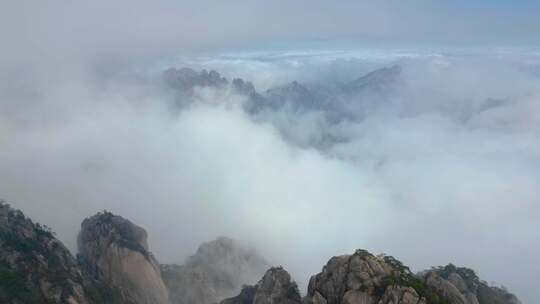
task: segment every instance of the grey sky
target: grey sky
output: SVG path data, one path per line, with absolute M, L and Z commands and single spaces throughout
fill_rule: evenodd
M 33 54 L 63 58 L 75 54 L 98 55 L 103 51 L 125 56 L 199 49 L 234 46 L 283 39 L 333 38 L 338 37 L 381 38 L 408 43 L 538 44 L 540 39 L 537 30 L 540 26 L 537 14 L 540 7 L 536 1 L 433 1 L 423 0 L 401 1 L 324 1 L 320 0 L 276 1 L 250 1 L 244 0 L 222 1 L 164 1 L 94 1 L 88 2 L 55 0 L 51 1 L 3 0 L 0 15 L 0 32 L 4 38 L 3 53 L 12 56 Z

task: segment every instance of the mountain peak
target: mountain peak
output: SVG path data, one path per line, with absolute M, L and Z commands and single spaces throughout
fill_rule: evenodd
M 124 218 L 105 211 L 84 220 L 81 226 L 78 241 L 80 255 L 86 266 L 93 275 L 112 286 L 116 287 L 121 292 L 123 297 L 136 304 L 168 304 L 168 292 L 162 280 L 158 262 L 149 251 L 146 231 Z

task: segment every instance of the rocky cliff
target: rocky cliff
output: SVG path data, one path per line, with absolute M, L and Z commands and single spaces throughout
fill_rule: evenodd
M 103 212 L 86 219 L 82 223 L 78 240 L 79 252 L 81 258 L 89 272 L 100 280 L 118 288 L 124 298 L 131 303 L 150 304 L 161 304 L 168 303 L 168 291 L 162 280 L 159 265 L 154 257 L 149 251 L 146 231 L 132 223 L 128 220 L 108 212 Z
M 80 304 L 103 303 L 124 303 L 115 290 L 94 279 L 80 268 L 77 261 L 66 248 L 47 227 L 33 222 L 20 211 L 13 209 L 7 204 L 0 202 L 0 303 L 18 304 L 37 303 L 59 303 Z
M 283 268 L 270 268 L 256 286 L 245 286 L 238 296 L 224 300 L 220 304 L 291 304 L 295 303 L 312 304 L 520 304 L 519 300 L 513 295 L 502 288 L 492 287 L 481 281 L 472 270 L 451 265 L 435 268 L 418 274 L 414 274 L 398 260 L 390 256 L 381 255 L 376 256 L 364 250 L 357 250 L 354 254 L 332 257 L 319 273 L 311 277 L 307 294 L 301 301 L 296 285 L 292 282 L 288 273 Z
M 429 288 L 440 294 L 443 299 L 451 303 L 476 304 L 516 304 L 520 303 L 516 296 L 501 288 L 488 286 L 488 284 L 480 280 L 473 270 L 467 268 L 459 267 L 449 264 L 449 265 L 432 269 L 421 274 L 421 276 Z
M 357 250 L 354 254 L 334 257 L 330 259 L 321 272 L 310 279 L 307 296 L 304 301 L 311 304 L 391 304 L 492 304 L 496 303 L 515 304 L 520 303 L 515 296 L 499 288 L 489 286 L 479 280 L 474 271 L 464 268 L 458 268 L 452 265 L 437 268 L 418 274 L 414 274 L 398 260 L 390 256 L 375 256 L 364 250 Z

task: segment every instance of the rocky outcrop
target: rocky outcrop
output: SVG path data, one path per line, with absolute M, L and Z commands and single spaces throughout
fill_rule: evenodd
M 252 249 L 244 246 L 229 238 L 221 237 L 213 241 L 201 245 L 195 254 L 189 258 L 184 265 L 162 265 L 162 272 L 165 283 L 170 291 L 170 302 L 176 304 L 207 304 L 216 303 L 223 299 L 237 294 L 242 285 L 256 282 L 269 266 L 268 262 Z
M 301 303 L 301 299 L 297 285 L 291 278 L 289 273 L 281 267 L 276 267 L 268 270 L 257 285 L 257 289 L 255 294 L 254 303 L 259 304 L 290 304 Z
M 344 255 L 331 258 L 321 272 L 310 279 L 306 303 L 317 303 L 335 304 L 348 303 L 348 304 L 373 303 L 383 304 L 388 303 L 418 303 L 422 297 L 413 289 L 408 286 L 401 286 L 394 283 L 397 281 L 412 278 L 412 273 L 398 261 L 391 257 L 381 256 L 375 256 L 364 250 L 358 250 L 352 255 Z
M 271 268 L 264 273 L 268 263 L 253 250 L 247 248 L 228 238 L 221 238 L 201 245 L 196 254 L 189 258 L 184 265 L 162 265 L 161 269 L 149 250 L 146 231 L 125 219 L 105 211 L 83 221 L 78 241 L 80 254 L 76 260 L 47 227 L 33 222 L 21 212 L 0 201 L 0 303 L 15 304 L 54 303 L 81 304 L 209 304 L 221 302 L 221 304 L 475 304 L 520 304 L 519 299 L 504 288 L 490 286 L 479 278 L 473 270 L 450 264 L 414 274 L 398 260 L 390 256 L 380 255 L 376 256 L 364 250 L 357 250 L 353 254 L 332 257 L 319 273 L 311 277 L 306 296 L 302 300 L 297 286 L 287 271 L 280 267 Z M 244 285 L 255 281 L 265 273 L 256 285 Z M 169 298 L 167 286 L 171 292 Z
M 398 260 L 390 256 L 375 256 L 364 250 L 358 250 L 352 255 L 346 255 L 331 258 L 321 272 L 311 278 L 308 289 L 308 294 L 305 299 L 305 303 L 322 304 L 442 304 L 518 304 L 519 300 L 513 295 L 500 288 L 488 286 L 485 282 L 481 282 L 472 270 L 451 265 L 434 269 L 420 274 L 414 274 Z
M 49 228 L 33 222 L 20 211 L 13 209 L 7 204 L 0 202 L 0 303 L 20 304 L 37 303 L 64 303 L 75 304 L 108 303 L 124 303 L 112 289 L 94 280 L 80 268 L 76 260 L 61 242 L 57 240 Z
M 489 286 L 487 283 L 480 280 L 473 270 L 467 268 L 459 267 L 449 264 L 449 265 L 432 269 L 421 274 L 427 286 L 432 290 L 439 295 L 440 298 L 450 303 L 469 304 L 519 304 L 520 302 L 516 296 L 502 288 Z
M 275 267 L 269 269 L 258 283 L 256 286 L 244 286 L 241 292 L 238 296 L 224 300 L 220 304 L 300 304 L 302 301 L 296 282 L 292 281 L 289 273 L 281 267 Z
M 148 249 L 146 230 L 135 225 L 128 220 L 105 211 L 84 220 L 82 224 L 78 240 L 79 252 L 81 259 L 90 273 L 100 280 L 118 289 L 124 298 L 131 303 L 144 304 L 161 304 L 168 303 L 168 292 L 162 280 L 159 265 Z

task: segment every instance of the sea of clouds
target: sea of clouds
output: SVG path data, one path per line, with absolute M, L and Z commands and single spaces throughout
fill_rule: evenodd
M 287 267 L 304 290 L 310 275 L 318 272 L 329 257 L 362 248 L 394 255 L 416 270 L 450 262 L 476 269 L 483 279 L 505 285 L 525 300 L 534 298 L 538 265 L 540 222 L 540 53 L 533 49 L 391 49 L 254 51 L 176 57 L 115 70 L 103 69 L 103 62 L 90 68 L 66 67 L 54 73 L 12 74 L 3 84 L 0 118 L 0 196 L 36 220 L 52 227 L 73 252 L 81 219 L 105 208 L 126 217 L 147 229 L 152 249 L 160 262 L 180 262 L 203 242 L 224 234 L 251 243 L 272 262 Z M 230 79 L 237 76 L 253 82 L 258 92 L 296 80 L 309 85 L 334 85 L 351 81 L 372 70 L 397 64 L 401 66 L 403 82 L 389 100 L 372 106 L 363 119 L 329 124 L 316 112 L 272 111 L 263 119 L 255 119 L 241 108 L 246 98 L 228 90 L 200 88 L 195 91 L 197 102 L 179 110 L 171 108 L 173 96 L 161 85 L 161 73 L 165 68 L 187 66 L 197 69 L 216 69 Z M 343 139 L 321 148 L 303 144 L 323 133 Z

